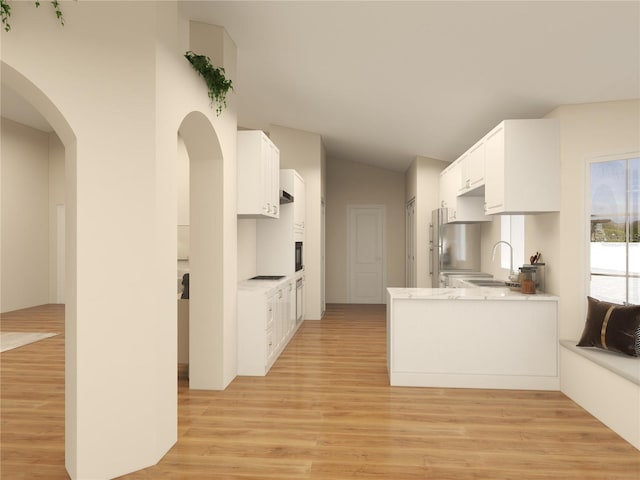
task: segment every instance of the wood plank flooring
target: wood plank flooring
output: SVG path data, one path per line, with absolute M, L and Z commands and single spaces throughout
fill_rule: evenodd
M 410 479 L 640 479 L 640 453 L 561 393 L 551 392 L 388 387 L 386 371 L 385 309 L 380 306 L 330 305 L 324 320 L 304 323 L 267 377 L 238 377 L 224 392 L 189 391 L 187 381 L 179 380 L 179 440 L 158 465 L 120 478 L 127 479 L 335 479 L 370 478 L 395 480 Z M 68 479 L 64 467 L 64 335 L 1 354 L 1 405 L 2 423 L 0 477 L 10 479 Z M 55 305 L 2 315 L 2 330 L 10 330 L 19 321 L 21 331 L 61 331 L 62 309 Z

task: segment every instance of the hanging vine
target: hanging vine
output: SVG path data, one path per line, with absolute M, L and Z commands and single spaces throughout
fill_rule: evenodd
M 208 88 L 208 94 L 212 105 L 216 103 L 216 114 L 219 116 L 224 108 L 226 108 L 226 96 L 229 90 L 233 90 L 232 81 L 225 78 L 225 72 L 223 67 L 215 67 L 211 64 L 209 56 L 199 55 L 191 51 L 187 51 L 184 55 L 198 73 L 202 76 L 206 83 Z
M 11 26 L 9 22 L 9 19 L 11 15 L 11 7 L 8 0 L 0 0 L 0 17 L 4 29 L 7 33 L 11 30 Z M 54 10 L 57 19 L 60 21 L 61 25 L 64 25 L 64 18 L 58 0 L 53 0 L 50 2 Z M 40 5 L 40 0 L 35 0 L 35 5 L 37 9 Z

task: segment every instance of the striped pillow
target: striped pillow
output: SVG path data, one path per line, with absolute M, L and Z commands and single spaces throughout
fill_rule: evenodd
M 588 311 L 584 329 L 580 340 L 577 345 L 581 347 L 595 347 L 636 357 L 640 357 L 640 305 L 621 305 L 598 300 L 588 296 Z

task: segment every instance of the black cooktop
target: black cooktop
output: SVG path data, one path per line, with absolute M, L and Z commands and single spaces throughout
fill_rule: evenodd
M 259 276 L 252 277 L 251 280 L 278 280 L 286 277 L 283 275 L 257 275 Z

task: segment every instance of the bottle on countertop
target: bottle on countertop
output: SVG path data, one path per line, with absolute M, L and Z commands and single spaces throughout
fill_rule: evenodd
M 526 294 L 536 294 L 536 278 L 535 280 L 536 267 L 526 267 L 524 266 L 519 268 L 520 274 L 521 293 Z

